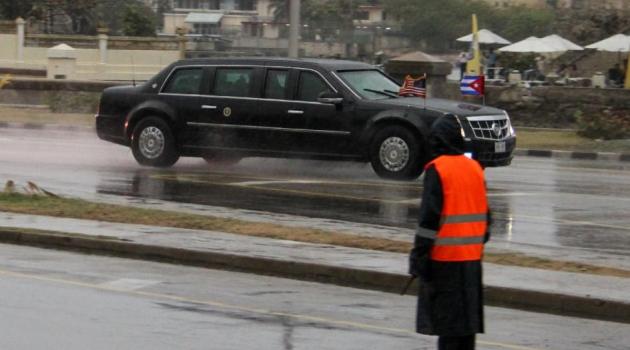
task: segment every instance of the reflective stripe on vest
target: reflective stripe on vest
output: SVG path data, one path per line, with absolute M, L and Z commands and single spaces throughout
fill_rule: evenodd
M 472 261 L 481 259 L 483 252 L 483 243 L 487 227 L 487 214 L 488 210 L 483 171 L 477 162 L 462 156 L 440 156 L 427 165 L 433 164 L 440 178 L 443 192 L 443 200 L 442 217 L 440 221 L 440 227 L 436 235 L 433 247 L 431 251 L 431 259 L 439 261 Z

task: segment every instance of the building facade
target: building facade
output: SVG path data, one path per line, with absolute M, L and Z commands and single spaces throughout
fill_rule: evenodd
M 622 10 L 626 10 L 630 9 L 630 0 L 483 0 L 491 5 L 498 7 L 502 7 L 523 6 L 533 8 L 548 8 L 552 7 L 563 8 L 586 9 L 601 9 Z
M 275 23 L 273 16 L 273 10 L 269 0 L 172 0 L 171 6 L 172 10 L 164 14 L 164 21 L 163 34 L 175 34 L 178 28 L 185 28 L 190 35 L 217 35 L 229 37 L 240 36 L 247 36 L 265 38 L 278 38 L 281 26 L 286 24 Z

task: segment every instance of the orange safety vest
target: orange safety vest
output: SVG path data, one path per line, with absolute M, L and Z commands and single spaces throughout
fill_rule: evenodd
M 487 218 L 488 208 L 483 171 L 477 162 L 462 155 L 445 155 L 432 160 L 427 166 L 434 165 L 440 178 L 443 192 L 443 205 L 440 224 L 431 252 L 431 259 L 438 261 L 471 261 L 480 260 L 483 254 L 484 239 L 487 228 Z

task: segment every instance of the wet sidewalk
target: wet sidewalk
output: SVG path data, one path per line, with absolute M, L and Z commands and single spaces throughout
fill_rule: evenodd
M 0 226 L 63 232 L 71 235 L 40 235 L 0 232 L 0 241 L 65 249 L 77 249 L 143 259 L 166 260 L 182 264 L 201 265 L 315 280 L 357 287 L 385 290 L 392 292 L 399 291 L 407 279 L 407 255 L 326 245 L 244 236 L 211 231 L 204 231 L 136 225 L 7 213 L 0 212 Z M 485 263 L 484 279 L 490 303 L 520 308 L 603 319 L 630 322 L 630 279 L 489 264 Z

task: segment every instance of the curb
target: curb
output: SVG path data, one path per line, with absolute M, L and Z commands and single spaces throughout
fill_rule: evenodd
M 0 230 L 0 243 L 13 244 L 82 252 L 88 253 L 162 262 L 191 266 L 221 269 L 333 284 L 350 287 L 374 290 L 398 294 L 409 279 L 408 275 L 396 274 L 326 265 L 280 260 L 218 252 L 208 252 L 135 243 L 123 240 L 98 238 L 76 235 L 49 233 L 37 233 Z M 485 300 L 488 305 L 513 308 L 539 312 L 619 322 L 630 323 L 630 303 L 510 288 L 490 286 L 485 286 Z M 417 294 L 418 286 L 415 282 L 409 294 Z
M 572 151 L 550 150 L 526 149 L 516 149 L 513 154 L 516 156 L 521 156 L 542 157 L 560 159 L 587 160 L 619 161 L 620 162 L 630 162 L 630 154 L 626 153 L 598 152 L 584 152 Z
M 24 123 L 4 122 L 0 122 L 0 128 L 10 128 L 32 130 L 50 130 L 61 131 L 74 132 L 78 131 L 83 132 L 92 132 L 96 129 L 93 127 L 82 126 L 64 125 L 49 124 L 33 123 Z

